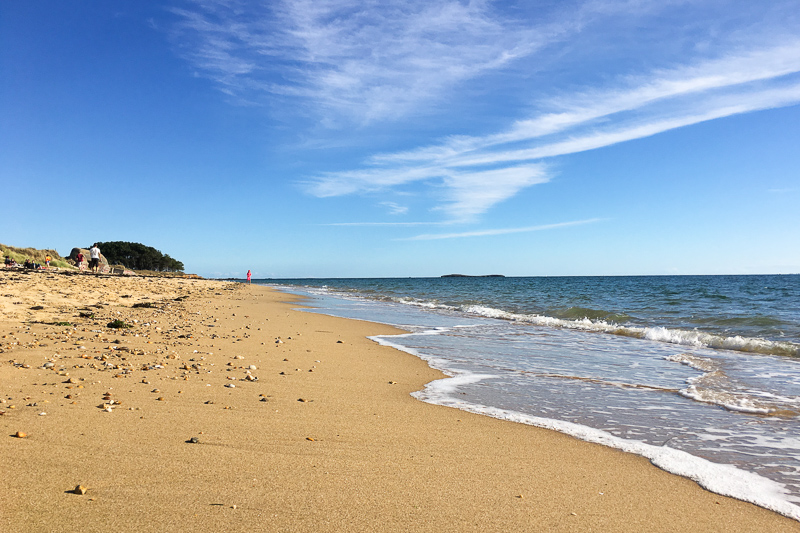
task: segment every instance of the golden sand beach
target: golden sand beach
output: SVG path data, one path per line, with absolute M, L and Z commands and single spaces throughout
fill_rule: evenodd
M 0 278 L 0 460 L 2 491 L 0 530 L 5 532 L 324 531 L 800 531 L 800 523 L 752 505 L 708 492 L 691 481 L 659 470 L 645 459 L 550 431 L 418 402 L 409 394 L 443 375 L 416 357 L 377 344 L 366 337 L 395 331 L 388 326 L 301 312 L 296 298 L 261 286 L 207 280 L 99 276 L 45 272 L 1 271 Z M 114 320 L 131 328 L 110 328 Z

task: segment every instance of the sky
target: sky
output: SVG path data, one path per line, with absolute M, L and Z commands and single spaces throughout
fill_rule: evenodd
M 437 276 L 450 273 L 525 276 L 800 273 L 800 0 L 530 0 L 526 1 L 388 0 L 81 0 L 0 1 L 0 244 L 54 249 L 63 255 L 96 242 L 129 241 L 149 245 L 185 263 L 186 271 L 209 277 L 241 277 L 250 269 L 255 278 Z

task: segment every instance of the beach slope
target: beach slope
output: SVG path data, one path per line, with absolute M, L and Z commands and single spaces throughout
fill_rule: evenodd
M 0 276 L 0 464 L 3 499 L 0 516 L 3 531 L 376 531 L 800 531 L 800 523 L 752 505 L 707 492 L 691 481 L 663 472 L 642 458 L 549 431 L 419 402 L 409 395 L 442 375 L 419 359 L 368 340 L 366 336 L 393 333 L 392 327 L 301 312 L 296 298 L 261 286 L 204 280 L 120 277 L 5 271 Z

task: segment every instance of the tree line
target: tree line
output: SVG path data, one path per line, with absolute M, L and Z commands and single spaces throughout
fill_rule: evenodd
M 120 264 L 134 270 L 147 270 L 169 272 L 183 272 L 184 264 L 152 247 L 137 243 L 119 241 L 101 242 L 97 245 L 110 264 Z

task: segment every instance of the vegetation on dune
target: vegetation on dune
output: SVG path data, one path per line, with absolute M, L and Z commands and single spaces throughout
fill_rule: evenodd
M 102 242 L 97 244 L 102 254 L 108 262 L 110 267 L 119 267 L 129 270 L 133 270 L 136 274 L 144 276 L 171 277 L 182 277 L 201 278 L 194 274 L 185 274 L 183 262 L 178 261 L 154 248 L 139 243 L 117 242 Z M 68 270 L 78 270 L 74 260 L 63 257 L 54 250 L 48 249 L 22 248 L 0 244 L 0 253 L 3 257 L 8 256 L 21 266 L 27 259 L 44 267 L 46 255 L 51 257 L 50 266 Z M 85 258 L 88 262 L 88 247 L 84 252 Z
M 152 247 L 137 243 L 121 241 L 114 241 L 110 242 L 101 242 L 97 245 L 109 263 L 118 263 L 136 271 L 146 270 L 158 272 L 183 272 L 184 268 L 183 263 Z
M 46 249 L 40 250 L 32 248 L 21 248 L 0 244 L 0 253 L 3 257 L 8 256 L 19 264 L 23 264 L 26 259 L 44 265 L 46 256 L 50 255 L 51 259 L 50 266 L 54 267 L 71 269 L 76 268 L 54 250 L 50 249 Z

